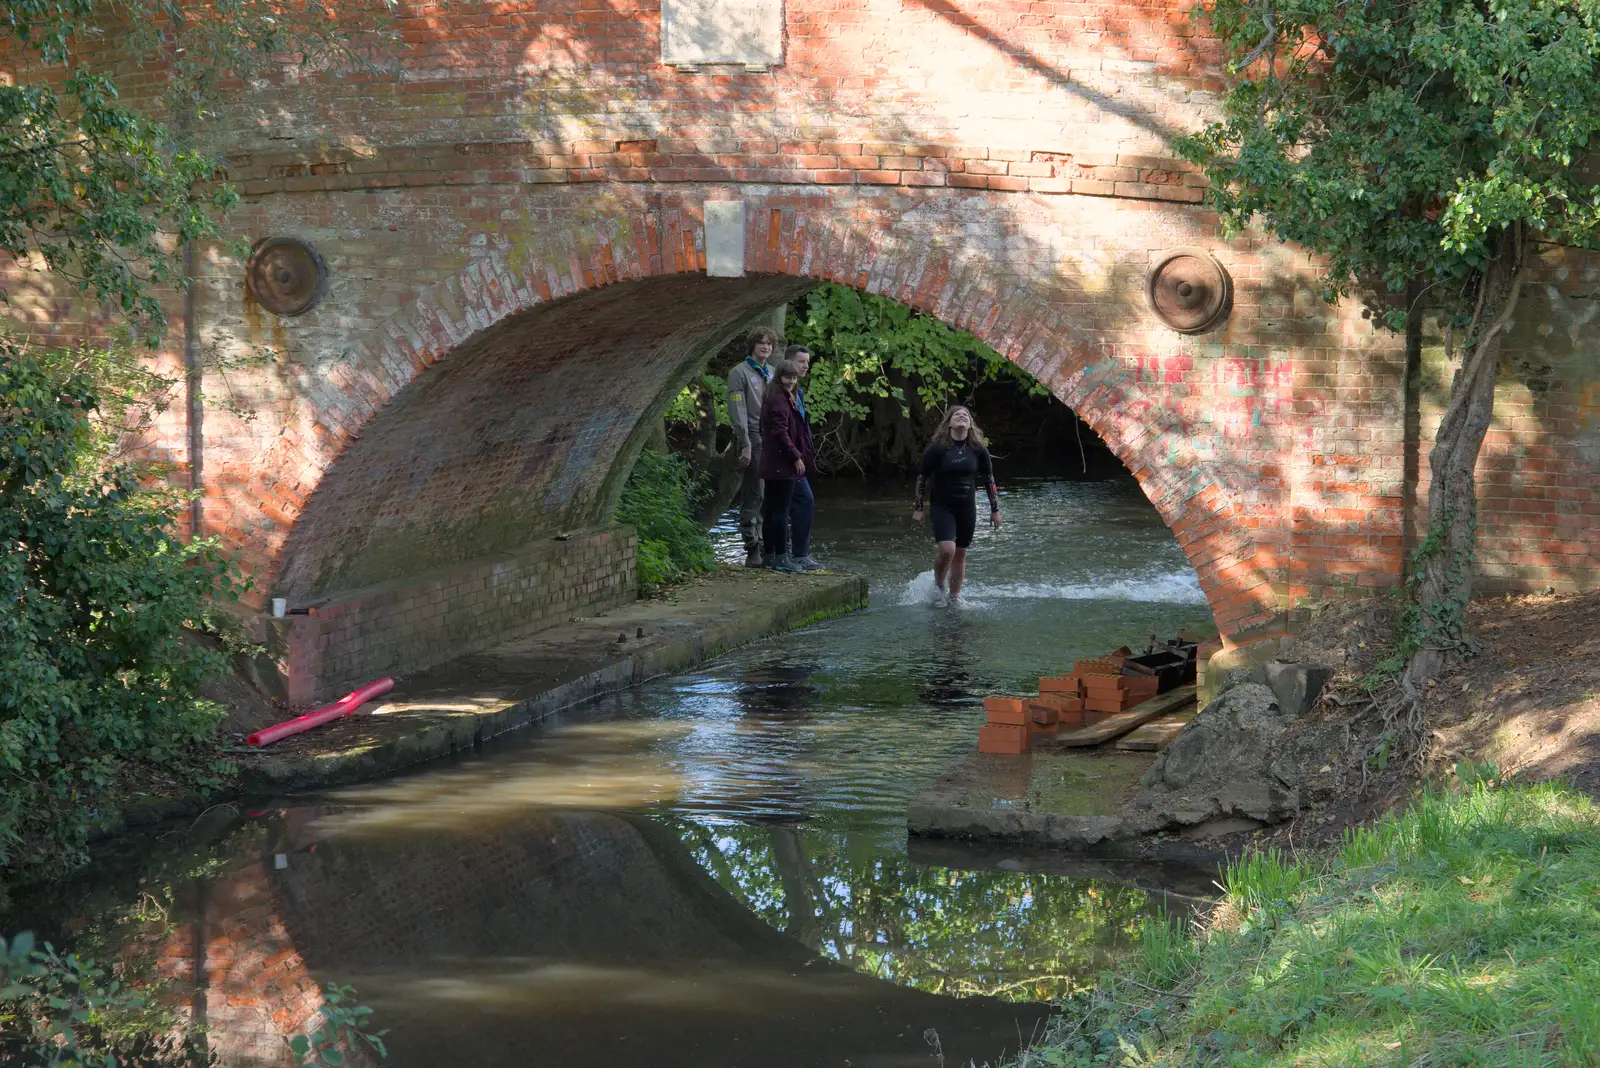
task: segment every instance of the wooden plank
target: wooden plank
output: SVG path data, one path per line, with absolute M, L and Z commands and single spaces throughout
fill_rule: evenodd
M 1131 751 L 1155 751 L 1163 748 L 1173 740 L 1194 717 L 1198 710 L 1192 705 L 1183 711 L 1172 713 L 1147 723 L 1115 742 L 1115 749 Z
M 1034 744 L 1039 748 L 1095 746 L 1119 738 L 1148 722 L 1193 704 L 1195 697 L 1195 686 L 1186 685 L 1155 697 L 1125 712 L 1110 716 L 1089 727 L 1052 736 L 1040 736 Z

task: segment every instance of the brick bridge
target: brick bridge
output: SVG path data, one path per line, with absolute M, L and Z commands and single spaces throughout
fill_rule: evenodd
M 252 240 L 286 235 L 313 243 L 327 262 L 326 296 L 303 316 L 274 316 L 245 290 L 243 264 L 220 247 L 205 253 L 186 328 L 202 352 L 277 351 L 272 365 L 208 370 L 203 425 L 174 412 L 150 446 L 194 471 L 205 492 L 203 524 L 244 558 L 261 593 L 321 608 L 283 628 L 281 658 L 299 700 L 399 667 L 413 668 L 633 596 L 631 542 L 607 518 L 649 424 L 707 355 L 770 308 L 827 279 L 889 296 L 973 332 L 1034 375 L 1088 422 L 1127 465 L 1188 554 L 1224 633 L 1237 640 L 1280 630 L 1318 600 L 1396 583 L 1426 484 L 1426 441 L 1450 375 L 1433 334 L 1411 348 L 1419 385 L 1408 404 L 1406 341 L 1375 329 L 1358 306 L 1325 307 L 1305 253 L 1254 234 L 1225 241 L 1171 140 L 1215 111 L 1220 52 L 1177 0 L 1101 4 L 1025 0 L 753 0 L 729 23 L 728 0 L 550 0 L 534 3 L 404 4 L 395 71 L 336 80 L 296 68 L 235 98 L 215 132 L 246 202 L 234 221 Z M 1487 589 L 1592 587 L 1600 575 L 1600 346 L 1594 334 L 1597 261 L 1549 248 L 1520 313 L 1482 466 L 1482 563 Z M 1153 259 L 1180 245 L 1207 249 L 1232 275 L 1233 311 L 1223 328 L 1194 337 L 1173 332 L 1146 308 L 1143 285 Z

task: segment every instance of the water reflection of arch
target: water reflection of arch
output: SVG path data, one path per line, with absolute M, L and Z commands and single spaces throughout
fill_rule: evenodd
M 984 999 L 948 999 L 888 984 L 825 961 L 757 919 L 704 873 L 673 832 L 651 821 L 579 812 L 521 811 L 489 824 L 434 828 L 427 835 L 374 832 L 326 818 L 317 851 L 300 855 L 272 881 L 294 944 L 320 978 L 354 983 L 390 1033 L 398 1064 L 514 1063 L 517 1056 L 552 1063 L 648 1063 L 652 1065 L 807 1065 L 850 1059 L 856 1064 L 910 1063 L 928 1054 L 921 1032 L 936 1027 L 948 1057 L 993 1061 L 1038 1023 L 1045 1009 Z

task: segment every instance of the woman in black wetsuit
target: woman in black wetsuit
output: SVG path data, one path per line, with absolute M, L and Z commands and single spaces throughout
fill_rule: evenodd
M 968 409 L 958 406 L 947 411 L 923 457 L 912 521 L 921 524 L 925 503 L 929 505 L 931 524 L 938 547 L 933 571 L 941 605 L 958 599 L 964 580 L 966 555 L 976 528 L 976 489 L 980 479 L 988 496 L 991 523 L 996 530 L 1001 524 L 991 458 L 982 434 Z

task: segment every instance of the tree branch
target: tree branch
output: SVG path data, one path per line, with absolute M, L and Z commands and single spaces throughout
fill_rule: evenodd
M 15 149 L 7 152 L 0 152 L 0 159 L 8 159 L 23 156 L 54 152 L 73 147 L 82 147 L 89 146 L 92 142 L 87 139 L 80 139 Z
M 1263 22 L 1266 31 L 1260 42 L 1245 58 L 1234 65 L 1234 72 L 1238 73 L 1246 69 L 1264 54 L 1275 42 L 1278 36 L 1278 28 L 1275 15 L 1269 8 L 1263 15 Z
M 1448 428 L 1465 417 L 1470 406 L 1473 389 L 1472 380 L 1482 373 L 1492 375 L 1496 372 L 1492 365 L 1485 371 L 1483 364 L 1492 348 L 1492 342 L 1509 324 L 1514 314 L 1528 265 L 1526 253 L 1526 232 L 1520 222 L 1513 224 L 1513 243 L 1511 271 L 1502 305 L 1488 328 L 1480 333 L 1482 318 L 1487 307 L 1490 288 L 1500 284 L 1493 270 L 1486 268 L 1480 284 L 1476 306 L 1466 337 L 1471 349 L 1463 352 L 1463 363 L 1457 374 L 1459 381 L 1453 388 L 1435 436 L 1436 440 L 1449 437 Z

